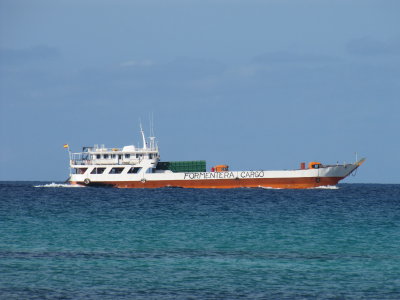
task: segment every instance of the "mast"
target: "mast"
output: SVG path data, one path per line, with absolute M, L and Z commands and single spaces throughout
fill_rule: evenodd
M 143 142 L 143 149 L 146 150 L 147 148 L 145 136 L 142 126 L 141 122 L 140 124 L 140 128 Z
M 149 137 L 150 141 L 150 150 L 156 150 L 155 141 L 155 137 L 151 136 L 153 137 Z
M 150 150 L 156 150 L 155 138 L 154 129 L 154 118 L 153 113 L 149 116 L 150 126 L 150 138 L 149 136 L 150 144 Z

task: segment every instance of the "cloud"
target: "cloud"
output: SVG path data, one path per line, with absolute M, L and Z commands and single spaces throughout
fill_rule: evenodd
M 4 48 L 0 49 L 0 60 L 1 64 L 5 65 L 20 64 L 29 62 L 33 62 L 54 59 L 60 56 L 60 52 L 56 48 L 42 45 L 38 46 L 32 47 L 29 48 L 17 49 Z
M 204 78 L 210 76 L 220 75 L 226 70 L 226 66 L 221 62 L 209 59 L 200 59 L 196 58 L 180 57 L 166 64 L 165 68 L 165 72 L 175 77 L 175 78 L 190 79 L 195 79 Z
M 299 63 L 320 62 L 326 62 L 337 61 L 337 58 L 325 55 L 306 53 L 299 53 L 283 51 L 279 51 L 277 52 L 271 52 L 262 54 L 254 57 L 253 61 L 257 63 Z
M 391 41 L 381 41 L 373 39 L 369 37 L 361 37 L 363 38 L 354 39 L 348 42 L 346 46 L 347 52 L 351 54 L 358 55 L 372 56 L 379 55 L 400 55 L 400 38 L 389 40 Z
M 148 59 L 146 60 L 134 60 L 126 61 L 120 64 L 121 67 L 147 67 L 152 66 L 156 64 L 154 61 Z
M 182 57 L 166 62 L 157 62 L 151 58 L 144 60 L 129 59 L 117 64 L 99 64 L 98 66 L 73 70 L 68 68 L 52 69 L 51 74 L 57 71 L 57 75 L 40 83 L 36 83 L 30 87 L 35 90 L 39 87 L 44 90 L 44 85 L 51 81 L 50 87 L 52 91 L 61 84 L 65 89 L 55 91 L 68 96 L 72 101 L 83 102 L 115 99 L 122 101 L 130 101 L 134 98 L 148 99 L 157 98 L 178 98 L 185 94 L 185 99 L 198 95 L 208 93 L 215 87 L 216 83 L 224 79 L 226 65 L 216 60 Z M 22 71 L 14 74 L 13 82 L 18 81 L 16 77 L 22 78 Z

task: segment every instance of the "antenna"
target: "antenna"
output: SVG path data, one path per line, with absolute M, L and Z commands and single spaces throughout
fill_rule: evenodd
M 144 132 L 142 126 L 141 121 L 140 123 L 140 129 L 142 137 L 143 143 L 143 149 L 147 149 L 146 141 Z
M 150 146 L 151 150 L 155 150 L 156 148 L 155 138 L 154 131 L 154 116 L 153 111 L 150 115 L 149 113 L 150 130 L 150 138 L 149 136 L 150 142 Z

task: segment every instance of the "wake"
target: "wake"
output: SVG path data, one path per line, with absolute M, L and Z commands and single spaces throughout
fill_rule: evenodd
M 329 186 L 322 186 L 307 188 L 308 189 L 321 189 L 336 190 L 340 188 L 337 186 L 331 186 L 327 185 Z M 259 186 L 259 188 L 263 189 L 276 190 L 280 190 L 284 188 L 281 188 L 267 187 Z
M 269 187 L 260 186 L 258 187 L 262 189 L 275 190 L 280 190 L 283 188 L 279 188 Z
M 63 183 L 64 184 L 59 183 L 55 183 L 53 182 L 49 184 L 39 185 L 34 186 L 34 187 L 39 188 L 78 188 L 83 187 L 85 186 L 79 185 L 75 185 Z
M 337 186 L 318 186 L 320 187 L 315 187 L 310 189 L 330 189 L 335 190 L 340 188 Z

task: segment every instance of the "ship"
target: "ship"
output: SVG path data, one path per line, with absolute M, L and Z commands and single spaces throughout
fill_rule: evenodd
M 247 188 L 305 189 L 326 186 L 333 186 L 354 172 L 364 162 L 365 157 L 353 163 L 333 164 L 323 164 L 319 162 L 300 163 L 299 169 L 285 170 L 254 170 L 234 171 L 230 170 L 228 165 L 224 164 L 214 166 L 207 172 L 205 160 L 189 161 L 160 161 L 160 154 L 158 145 L 154 136 L 146 138 L 141 126 L 142 147 L 130 145 L 119 148 L 107 148 L 103 145 L 95 145 L 91 147 L 83 147 L 81 152 L 71 152 L 68 144 L 63 147 L 68 148 L 70 171 L 68 182 L 73 185 L 125 188 L 206 188 L 212 189 Z

